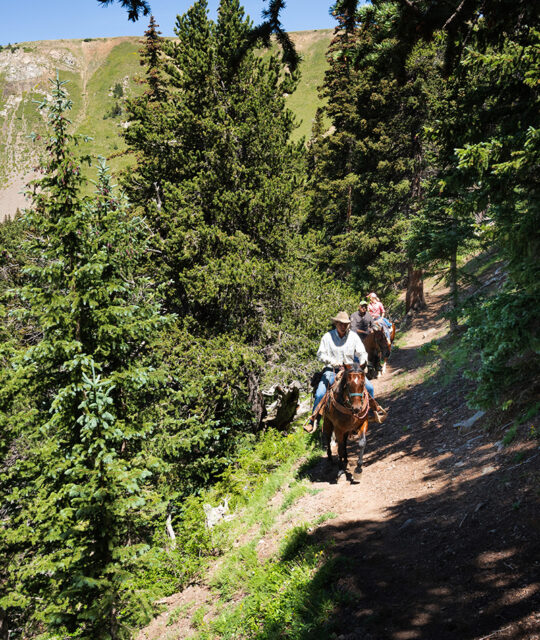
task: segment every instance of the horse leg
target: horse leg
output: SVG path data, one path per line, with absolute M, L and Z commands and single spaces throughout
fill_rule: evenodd
M 326 448 L 328 462 L 332 463 L 331 440 L 333 425 L 325 414 L 323 422 L 322 437 L 322 444 L 323 448 Z
M 366 444 L 366 436 L 368 423 L 366 419 L 360 430 L 360 434 L 358 440 L 358 455 L 357 464 L 353 475 L 360 474 L 362 471 L 363 457 Z
M 341 477 L 345 475 L 347 468 L 347 453 L 346 449 L 347 441 L 347 433 L 343 434 L 339 434 L 339 436 L 336 434 L 338 445 L 338 469 L 337 480 L 339 481 Z

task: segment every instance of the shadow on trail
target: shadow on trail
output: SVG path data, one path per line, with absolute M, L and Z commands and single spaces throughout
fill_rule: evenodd
M 335 576 L 334 589 L 344 588 L 354 595 L 355 603 L 339 607 L 333 616 L 335 630 L 349 638 L 416 638 L 426 640 L 463 640 L 484 637 L 540 609 L 538 577 L 540 550 L 538 532 L 533 530 L 534 510 L 526 510 L 516 519 L 508 498 L 500 501 L 500 514 L 489 511 L 486 518 L 481 511 L 471 512 L 464 496 L 475 487 L 460 487 L 460 495 L 442 493 L 421 501 L 405 501 L 393 509 L 391 515 L 383 522 L 359 520 L 340 527 L 326 525 L 317 530 L 315 538 L 334 542 L 333 552 L 347 561 L 341 565 L 341 574 Z M 524 628 L 522 634 L 507 637 L 532 638 Z M 449 502 L 455 515 L 449 516 Z
M 335 566 L 330 573 L 325 566 L 314 577 L 298 604 L 297 615 L 307 630 L 294 636 L 312 640 L 320 638 L 341 638 L 345 640 L 477 640 L 489 637 L 532 640 L 540 619 L 533 616 L 540 611 L 540 545 L 538 512 L 533 501 L 514 510 L 512 490 L 502 490 L 498 480 L 483 476 L 457 486 L 457 490 L 434 493 L 422 499 L 404 500 L 393 507 L 383 522 L 360 519 L 343 524 L 324 524 L 313 532 L 310 542 L 326 544 Z M 326 608 L 331 611 L 324 625 L 312 626 L 316 612 L 311 611 L 315 602 L 321 602 L 320 589 L 327 595 Z M 497 502 L 497 509 L 484 509 L 481 503 L 470 503 L 470 496 L 483 493 L 490 482 L 492 499 Z M 278 634 L 274 624 L 273 637 L 289 637 L 286 626 Z M 269 637 L 263 629 L 258 637 Z
M 540 520 L 537 461 L 522 465 L 503 460 L 495 443 L 479 430 L 461 433 L 454 424 L 472 414 L 463 399 L 469 383 L 458 377 L 445 387 L 433 372 L 432 379 L 408 379 L 402 389 L 396 384 L 390 395 L 381 395 L 391 417 L 382 425 L 370 425 L 363 477 L 370 473 L 370 467 L 413 457 L 424 459 L 426 472 L 422 479 L 426 484 L 436 480 L 439 487 L 417 498 L 404 499 L 388 507 L 384 521 L 359 520 L 319 526 L 312 534 L 313 541 L 329 544 L 332 554 L 343 561 L 324 587 L 334 607 L 326 629 L 313 629 L 302 636 L 305 640 L 325 637 L 346 640 L 463 640 L 495 639 L 540 640 Z M 308 473 L 311 480 L 334 483 L 337 469 L 322 461 Z M 392 367 L 415 366 L 414 350 L 400 349 Z M 524 459 L 535 457 L 538 442 L 524 443 Z M 308 597 L 298 615 L 309 609 Z

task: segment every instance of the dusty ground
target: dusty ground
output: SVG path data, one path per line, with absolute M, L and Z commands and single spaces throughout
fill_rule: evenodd
M 492 425 L 504 425 L 497 416 L 486 415 L 467 428 L 453 426 L 474 414 L 463 403 L 468 382 L 459 379 L 444 387 L 431 381 L 430 366 L 416 356 L 417 347 L 448 332 L 445 323 L 437 318 L 444 292 L 435 290 L 429 297 L 429 311 L 416 318 L 404 344 L 392 354 L 390 366 L 384 377 L 375 382 L 378 400 L 389 409 L 390 418 L 382 425 L 371 425 L 361 478 L 358 483 L 336 482 L 336 470 L 321 457 L 321 462 L 309 471 L 312 484 L 320 492 L 305 496 L 283 517 L 282 528 L 260 542 L 261 558 L 275 551 L 285 528 L 330 512 L 339 515 L 311 532 L 315 539 L 334 542 L 333 552 L 344 559 L 337 587 L 351 593 L 353 602 L 334 614 L 340 640 L 540 640 L 540 552 L 539 470 L 540 452 L 537 438 L 521 439 L 504 447 L 500 441 L 505 430 Z M 139 635 L 140 639 L 166 637 L 172 611 L 211 602 L 211 594 L 198 586 L 170 598 L 169 610 Z M 173 626 L 175 638 L 186 638 L 193 632 L 188 623 Z

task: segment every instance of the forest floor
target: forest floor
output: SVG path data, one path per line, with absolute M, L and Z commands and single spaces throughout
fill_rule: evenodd
M 540 640 L 540 452 L 536 425 L 526 421 L 515 439 L 502 441 L 512 419 L 489 412 L 468 425 L 456 426 L 474 415 L 464 401 L 470 383 L 457 372 L 446 373 L 421 345 L 447 339 L 448 325 L 440 316 L 445 290 L 436 286 L 427 293 L 428 310 L 416 316 L 407 332 L 398 340 L 385 375 L 374 382 L 378 401 L 389 410 L 389 419 L 381 425 L 371 424 L 360 482 L 336 481 L 336 469 L 323 458 L 307 472 L 314 491 L 301 497 L 282 520 L 256 546 L 261 560 L 275 553 L 290 524 L 330 513 L 336 516 L 311 529 L 311 538 L 331 545 L 331 553 L 341 559 L 336 586 L 351 595 L 332 614 L 337 640 Z M 186 638 L 195 632 L 186 619 L 171 626 L 170 611 L 194 602 L 211 606 L 213 593 L 201 583 L 167 599 L 168 610 L 139 633 L 138 639 Z M 350 469 L 355 467 L 355 442 L 350 443 Z

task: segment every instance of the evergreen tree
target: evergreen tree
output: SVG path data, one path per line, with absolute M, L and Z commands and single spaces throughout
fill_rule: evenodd
M 127 143 L 139 153 L 140 161 L 127 183 L 130 198 L 144 210 L 157 235 L 159 258 L 156 262 L 162 280 L 170 282 L 169 304 L 184 316 L 192 316 L 202 325 L 215 331 L 237 332 L 252 340 L 260 334 L 261 308 L 270 313 L 279 294 L 279 263 L 287 252 L 285 239 L 292 220 L 296 217 L 294 192 L 300 173 L 300 147 L 289 144 L 289 135 L 294 126 L 293 116 L 285 106 L 284 94 L 292 91 L 295 82 L 274 56 L 262 58 L 250 50 L 238 61 L 238 52 L 245 44 L 251 26 L 236 0 L 222 0 L 216 24 L 208 18 L 206 1 L 196 2 L 185 15 L 179 17 L 175 29 L 178 39 L 165 44 L 168 103 L 160 108 L 160 126 L 148 128 L 135 103 L 130 119 L 134 123 L 126 135 Z M 152 177 L 144 173 L 149 165 L 160 166 L 159 198 L 149 205 L 146 197 L 152 190 Z
M 479 384 L 472 397 L 476 403 L 486 406 L 502 400 L 511 385 L 521 380 L 535 389 L 539 365 L 535 318 L 540 294 L 538 288 L 538 251 L 538 178 L 534 170 L 538 157 L 538 79 L 540 75 L 537 56 L 538 36 L 530 5 L 519 2 L 507 9 L 498 3 L 482 8 L 476 6 L 468 25 L 460 24 L 464 30 L 452 45 L 452 56 L 447 55 L 445 89 L 433 102 L 434 122 L 432 136 L 437 149 L 437 173 L 430 182 L 426 206 L 416 221 L 412 238 L 412 251 L 430 263 L 447 261 L 453 293 L 453 307 L 459 309 L 457 255 L 474 236 L 491 246 L 494 242 L 508 262 L 508 279 L 502 290 L 485 301 L 475 299 L 466 313 L 469 327 L 465 340 L 469 352 L 480 354 L 480 365 L 469 372 Z M 462 51 L 467 38 L 467 52 Z M 457 11 L 454 19 L 461 19 Z
M 170 396 L 159 412 L 160 433 L 153 444 L 170 465 L 172 512 L 187 494 L 213 481 L 233 456 L 238 443 L 259 425 L 261 410 L 258 390 L 263 361 L 261 353 L 278 329 L 285 302 L 283 293 L 290 270 L 284 267 L 291 255 L 290 232 L 298 219 L 296 191 L 302 171 L 302 146 L 289 143 L 289 135 L 295 125 L 284 96 L 293 90 L 296 80 L 273 55 L 262 58 L 247 46 L 251 26 L 237 0 L 222 0 L 216 22 L 209 20 L 206 1 L 198 1 L 176 21 L 177 41 L 156 40 L 149 28 L 143 56 L 150 77 L 159 77 L 159 100 L 151 82 L 145 94 L 129 102 L 131 124 L 125 133 L 129 147 L 136 153 L 137 165 L 123 180 L 131 201 L 146 218 L 153 233 L 152 257 L 147 266 L 167 286 L 167 304 L 180 318 L 168 341 L 156 348 L 156 364 L 169 379 Z M 158 42 L 160 54 L 154 55 Z
M 9 448 L 4 454 L 0 491 L 7 510 L 2 521 L 2 550 L 9 563 L 5 590 L 0 606 L 15 616 L 23 610 L 29 624 L 43 622 L 49 630 L 57 630 L 81 638 L 115 638 L 127 635 L 118 621 L 126 572 L 139 562 L 160 504 L 150 482 L 151 468 L 157 469 L 159 461 L 151 457 L 143 445 L 153 431 L 143 407 L 151 403 L 154 373 L 140 361 L 147 342 L 156 336 L 165 322 L 150 283 L 144 278 L 133 279 L 135 257 L 145 248 L 141 221 L 128 215 L 122 203 L 113 194 L 106 168 L 102 164 L 95 200 L 80 198 L 81 170 L 72 155 L 76 140 L 70 133 L 66 111 L 72 107 L 62 84 L 57 78 L 48 112 L 51 130 L 42 177 L 33 183 L 34 207 L 26 213 L 24 221 L 28 230 L 30 262 L 26 268 L 28 282 L 14 292 L 21 304 L 17 316 L 35 331 L 29 344 L 11 354 L 9 368 L 2 371 L 1 409 L 8 425 Z
M 138 19 L 141 14 L 145 16 L 150 13 L 150 6 L 147 0 L 117 0 L 128 12 L 128 16 L 129 20 L 134 21 L 138 20 Z M 97 0 L 103 5 L 107 5 L 112 4 L 116 0 Z
M 326 75 L 322 95 L 328 99 L 327 111 L 336 130 L 319 144 L 318 165 L 312 177 L 313 195 L 307 226 L 320 230 L 322 243 L 317 256 L 319 263 L 343 278 L 351 278 L 358 288 L 390 285 L 402 278 L 408 265 L 403 241 L 408 222 L 419 203 L 421 192 L 419 186 L 426 164 L 421 144 L 422 131 L 427 117 L 427 87 L 436 71 L 437 59 L 430 47 L 419 47 L 403 71 L 402 62 L 394 51 L 396 5 L 392 2 L 376 2 L 371 6 L 362 8 L 354 19 L 349 14 L 348 4 L 343 4 L 343 13 L 336 16 L 340 25 L 329 51 L 330 67 Z
M 481 365 L 476 369 L 471 369 L 470 375 L 479 383 L 472 399 L 483 407 L 501 401 L 512 386 L 523 383 L 522 395 L 533 400 L 538 397 L 540 374 L 540 348 L 537 317 L 540 304 L 540 269 L 538 259 L 540 248 L 538 229 L 540 225 L 540 181 L 538 169 L 540 154 L 540 67 L 538 55 L 540 32 L 531 25 L 525 35 L 522 23 L 517 23 L 508 38 L 500 48 L 471 51 L 463 62 L 478 75 L 478 66 L 482 68 L 482 82 L 477 84 L 472 93 L 476 108 L 481 115 L 481 138 L 465 139 L 457 150 L 458 168 L 466 177 L 466 184 L 477 207 L 485 211 L 483 226 L 484 235 L 495 241 L 508 265 L 508 278 L 503 288 L 481 306 L 477 305 L 471 309 L 466 339 L 467 347 L 481 354 Z M 481 95 L 490 98 L 481 102 Z

